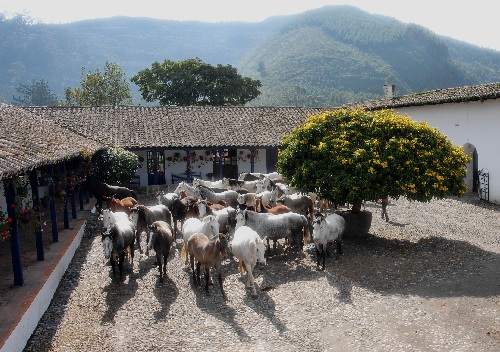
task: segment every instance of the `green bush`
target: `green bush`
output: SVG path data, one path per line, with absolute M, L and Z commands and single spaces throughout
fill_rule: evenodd
M 465 166 L 469 159 L 460 147 L 455 146 L 437 129 L 429 127 L 427 123 L 418 123 L 405 116 L 397 115 L 393 110 L 368 111 L 361 109 L 339 109 L 311 117 L 306 122 L 284 138 L 278 156 L 278 169 L 291 184 L 301 190 L 317 192 L 319 196 L 336 202 L 353 204 L 353 211 L 359 211 L 361 203 L 366 200 L 374 201 L 389 196 L 396 199 L 402 196 L 418 201 L 429 201 L 433 198 L 441 198 L 451 195 L 463 195 L 467 188 L 464 180 L 466 173 Z
M 138 168 L 138 159 L 137 155 L 122 148 L 107 148 L 96 153 L 92 159 L 92 175 L 101 181 L 111 185 L 118 185 L 123 186 L 130 182 Z

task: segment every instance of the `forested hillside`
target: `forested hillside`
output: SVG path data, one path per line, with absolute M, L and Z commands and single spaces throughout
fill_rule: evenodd
M 435 89 L 498 81 L 500 80 L 500 53 L 436 35 L 421 26 L 406 24 L 384 16 L 372 15 L 350 6 L 331 6 L 301 14 L 290 23 L 282 27 L 280 33 L 269 38 L 249 53 L 239 66 L 241 73 L 263 82 L 262 95 L 251 103 L 257 105 L 305 105 L 336 106 L 346 102 L 380 98 L 383 93 L 383 84 L 396 84 L 397 95 L 401 95 Z
M 141 70 L 150 67 L 153 62 L 167 59 L 176 61 L 197 57 L 210 64 L 230 64 L 235 66 L 247 52 L 265 39 L 279 27 L 286 18 L 275 18 L 259 23 L 209 23 L 157 20 L 153 19 L 121 17 L 83 21 L 67 24 L 54 25 L 40 24 L 28 24 L 24 18 L 20 17 L 8 20 L 0 15 L 0 93 L 7 102 L 11 102 L 19 83 L 28 84 L 33 80 L 44 79 L 58 96 L 62 99 L 66 87 L 79 85 L 81 68 L 85 67 L 87 71 L 104 67 L 106 61 L 117 63 L 130 78 Z M 131 83 L 131 88 L 137 91 L 137 87 Z M 136 98 L 138 104 L 139 96 L 137 92 Z
M 434 89 L 500 81 L 500 52 L 482 48 L 449 38 L 441 37 L 420 26 L 405 24 L 391 18 L 370 14 L 350 6 L 328 6 L 323 8 L 292 16 L 274 17 L 260 23 L 244 23 L 240 22 L 214 23 L 188 22 L 119 17 L 55 25 L 34 24 L 20 16 L 10 20 L 0 14 L 0 92 L 5 102 L 12 103 L 18 84 L 29 84 L 34 80 L 45 80 L 54 93 L 62 99 L 65 87 L 74 87 L 79 84 L 81 67 L 91 70 L 104 67 L 106 60 L 118 64 L 129 79 L 140 70 L 150 67 L 153 62 L 167 59 L 175 61 L 198 57 L 209 64 L 232 64 L 240 74 L 262 81 L 262 95 L 250 105 L 289 105 L 334 106 L 347 102 L 381 98 L 384 84 L 395 84 L 398 95 Z M 135 104 L 143 104 L 135 86 L 131 82 Z

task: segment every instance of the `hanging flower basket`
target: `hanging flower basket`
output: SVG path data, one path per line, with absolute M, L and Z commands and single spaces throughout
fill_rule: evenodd
M 22 223 L 27 223 L 31 220 L 32 216 L 32 212 L 30 210 L 26 210 L 20 215 L 20 219 Z

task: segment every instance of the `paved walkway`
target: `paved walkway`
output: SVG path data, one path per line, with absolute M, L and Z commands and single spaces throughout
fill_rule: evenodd
M 70 248 L 78 246 L 79 241 L 78 237 L 91 208 L 90 204 L 85 204 L 84 211 L 77 211 L 77 219 L 71 219 L 70 213 L 69 229 L 64 229 L 63 220 L 58 221 L 58 242 L 53 242 L 50 230 L 50 226 L 46 226 L 44 237 L 44 261 L 37 261 L 36 247 L 34 241 L 34 235 L 21 234 L 21 252 L 24 282 L 24 286 L 14 286 L 14 281 L 9 239 L 0 243 L 0 318 L 0 351 L 12 351 L 11 346 L 22 349 L 37 325 L 39 319 L 47 307 L 72 256 Z

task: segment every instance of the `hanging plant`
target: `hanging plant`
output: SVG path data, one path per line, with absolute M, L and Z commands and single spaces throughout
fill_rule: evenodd
M 255 150 L 251 151 L 245 155 L 245 154 L 244 150 L 240 150 L 239 153 L 238 157 L 238 161 L 246 162 L 251 160 L 253 156 L 254 163 L 255 162 L 259 161 L 258 150 Z
M 180 152 L 175 152 L 172 156 L 168 156 L 165 158 L 167 162 L 167 168 L 176 164 L 186 164 L 189 158 L 189 160 L 191 167 L 196 166 L 199 168 L 204 165 L 213 161 L 212 155 L 212 151 L 206 150 L 204 155 L 198 155 L 195 151 L 191 151 L 188 156 L 181 156 Z

